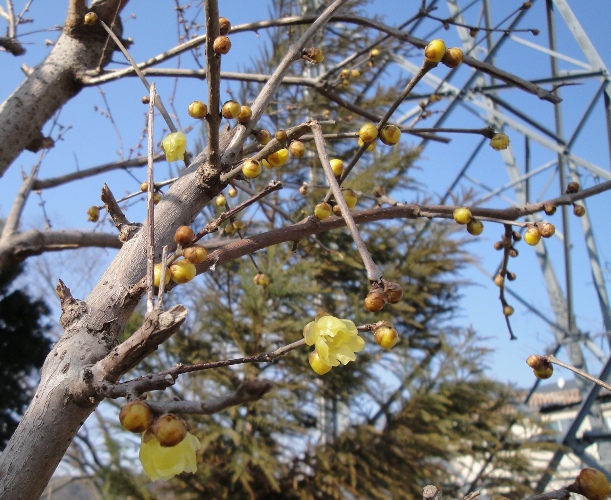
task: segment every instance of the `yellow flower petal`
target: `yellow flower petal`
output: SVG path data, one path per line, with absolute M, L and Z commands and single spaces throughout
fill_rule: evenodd
M 162 142 L 162 147 L 166 155 L 166 160 L 171 162 L 184 159 L 184 156 L 186 148 L 186 135 L 182 132 L 176 132 L 167 135 Z
M 197 470 L 196 463 L 196 452 L 201 446 L 199 440 L 192 433 L 187 433 L 186 437 L 177 445 L 173 447 L 162 447 L 157 439 L 146 432 L 143 436 L 139 456 L 145 472 L 148 477 L 153 481 L 162 480 L 168 480 L 178 474 L 185 472 L 193 473 Z
M 317 373 L 321 374 L 318 365 L 337 366 L 340 364 L 345 364 L 356 359 L 355 353 L 362 350 L 365 345 L 364 340 L 358 336 L 358 330 L 352 321 L 336 318 L 329 315 L 326 315 L 313 322 L 308 323 L 304 329 L 303 333 L 307 344 L 315 346 L 316 359 L 316 368 L 310 358 L 310 364 Z
M 309 322 L 304 328 L 303 332 L 305 340 L 307 345 L 314 345 L 317 340 L 318 340 L 319 336 L 319 330 L 315 322 Z

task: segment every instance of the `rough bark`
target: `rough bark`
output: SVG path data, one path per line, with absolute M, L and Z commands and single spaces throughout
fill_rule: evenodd
M 42 129 L 45 123 L 70 99 L 78 93 L 83 86 L 81 79 L 85 71 L 93 69 L 108 62 L 112 46 L 107 43 L 107 35 L 100 26 L 87 26 L 83 24 L 84 4 L 75 0 L 71 2 L 68 16 L 64 30 L 46 59 L 32 70 L 23 82 L 0 106 L 0 178 L 23 149 L 37 150 L 52 145 L 52 140 L 43 138 Z M 112 25 L 116 12 L 126 3 L 119 0 L 101 0 L 93 3 L 92 8 L 105 21 Z

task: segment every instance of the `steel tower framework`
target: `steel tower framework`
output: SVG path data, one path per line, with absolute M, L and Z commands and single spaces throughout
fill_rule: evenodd
M 474 69 L 457 84 L 458 71 L 444 78 L 431 71 L 422 81 L 435 93 L 444 96 L 448 103 L 434 123 L 434 127 L 443 127 L 459 113 L 463 121 L 469 115 L 469 123 L 462 123 L 463 127 L 491 126 L 498 131 L 506 131 L 512 138 L 512 144 L 523 144 L 524 161 L 519 161 L 512 146 L 502 153 L 509 181 L 499 188 L 491 188 L 470 172 L 480 162 L 486 139 L 477 142 L 442 197 L 442 203 L 465 188 L 475 186 L 486 193 L 477 203 L 498 202 L 522 205 L 533 201 L 531 193 L 535 182 L 544 183 L 547 188 L 555 181 L 554 188 L 563 191 L 569 181 L 579 181 L 586 184 L 611 179 L 607 157 L 603 160 L 607 169 L 577 153 L 586 126 L 595 114 L 603 115 L 603 126 L 597 128 L 595 139 L 589 134 L 586 139 L 611 152 L 611 81 L 607 67 L 566 0 L 540 0 L 506 18 L 494 12 L 502 6 L 488 0 L 435 0 L 425 3 L 438 18 L 443 18 L 444 7 L 449 22 L 445 27 L 454 29 L 464 52 L 484 61 L 495 64 L 513 53 L 530 54 L 521 60 L 534 62 L 528 70 L 534 77 L 531 81 L 558 93 L 566 101 L 553 105 L 553 115 L 539 112 L 532 99 L 514 98 L 518 91 Z M 588 372 L 587 359 L 593 356 L 603 368 L 594 375 L 605 381 L 611 376 L 611 359 L 608 347 L 611 343 L 611 314 L 600 256 L 589 211 L 581 219 L 581 234 L 571 233 L 570 221 L 573 216 L 567 206 L 561 210 L 562 223 L 558 233 L 562 248 L 562 259 L 552 259 L 545 243 L 537 244 L 536 251 L 553 316 L 549 318 L 532 305 L 532 301 L 508 290 L 521 304 L 548 324 L 555 341 L 555 351 L 564 349 L 571 364 Z M 562 438 L 561 443 L 587 465 L 604 470 L 611 480 L 609 468 L 599 462 L 611 463 L 610 441 L 611 435 L 595 403 L 601 387 L 578 379 L 582 403 L 575 420 Z M 600 348 L 585 330 L 580 329 L 575 318 L 572 248 L 576 238 L 584 238 L 587 255 L 587 265 L 599 307 L 606 347 Z M 427 39 L 445 36 L 439 19 L 436 27 L 427 19 L 415 27 L 417 36 Z M 397 51 L 389 57 L 411 76 L 418 71 L 419 63 L 404 52 Z M 421 104 L 412 101 L 404 104 L 399 122 L 405 125 L 414 122 L 422 112 Z M 538 490 L 542 491 L 550 481 L 565 452 L 559 450 L 550 461 L 548 470 L 538 482 Z M 564 89 L 570 85 L 582 85 L 590 95 L 566 105 L 572 94 Z M 577 57 L 563 52 L 563 45 L 559 43 L 559 27 L 563 30 L 562 43 L 568 40 L 579 49 Z M 577 438 L 577 431 L 587 416 L 594 429 Z M 525 27 L 541 29 L 538 37 L 526 37 L 517 29 Z M 546 159 L 539 165 L 531 166 L 533 146 L 541 153 L 536 157 Z M 588 446 L 597 443 L 600 461 L 588 453 Z M 420 85 L 417 99 L 427 98 Z M 513 190 L 513 200 L 506 195 Z

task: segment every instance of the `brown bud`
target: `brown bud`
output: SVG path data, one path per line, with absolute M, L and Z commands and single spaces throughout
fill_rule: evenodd
M 501 274 L 497 274 L 494 279 L 494 281 L 495 285 L 499 287 L 503 286 L 504 282 L 504 278 Z
M 382 289 L 378 288 L 372 288 L 364 300 L 364 308 L 371 312 L 377 312 L 381 310 L 387 303 L 387 299 Z
M 582 217 L 585 215 L 586 211 L 585 207 L 583 205 L 575 204 L 573 206 L 573 211 L 574 215 L 578 217 Z
M 579 192 L 580 188 L 580 186 L 578 182 L 572 181 L 567 186 L 565 192 L 568 194 L 573 194 Z
M 219 25 L 220 35 L 227 35 L 231 28 L 231 24 L 229 20 L 228 19 L 224 17 L 220 17 L 219 20 Z
M 340 205 L 334 205 L 332 208 L 333 212 L 336 216 L 341 217 L 342 214 L 341 209 L 339 206 Z
M 150 96 L 146 95 L 141 97 L 141 102 L 144 104 L 149 104 L 150 102 Z
M 441 62 L 445 65 L 450 68 L 455 68 L 460 65 L 463 59 L 463 53 L 461 49 L 456 47 L 452 47 L 447 49 L 446 50 L 443 58 Z
M 171 413 L 167 413 L 157 418 L 151 428 L 151 430 L 159 442 L 162 447 L 171 447 L 180 443 L 186 435 L 187 429 L 185 422 L 176 415 Z
M 399 302 L 403 295 L 403 289 L 398 283 L 389 281 L 383 280 L 384 288 L 384 293 L 388 303 L 394 304 Z
M 517 277 L 515 273 L 511 272 L 508 272 L 506 276 L 509 281 L 514 281 L 516 278 Z
M 495 250 L 502 250 L 503 248 L 503 243 L 500 241 L 496 241 L 493 246 Z
M 276 140 L 280 142 L 282 142 L 286 141 L 288 136 L 287 135 L 286 131 L 282 129 L 281 129 L 277 131 L 276 130 L 275 136 Z
M 193 264 L 198 264 L 202 262 L 206 259 L 207 253 L 207 249 L 201 245 L 196 244 L 183 249 L 183 257 Z
M 554 225 L 550 223 L 545 222 L 543 223 L 539 223 L 538 226 L 542 237 L 547 238 L 552 237 L 555 233 L 555 227 Z
M 551 205 L 544 205 L 544 209 L 545 213 L 549 216 L 553 215 L 556 211 L 557 210 L 555 206 Z
M 544 356 L 532 355 L 527 358 L 526 363 L 532 368 L 534 373 L 537 378 L 542 379 L 547 379 L 551 377 L 553 373 L 553 367 L 549 360 Z
M 568 487 L 569 491 L 573 491 L 584 496 L 589 500 L 604 500 L 609 494 L 611 490 L 611 486 L 607 478 L 603 472 L 593 468 L 583 468 L 580 472 L 574 483 Z
M 520 254 L 519 253 L 516 249 L 512 247 L 512 248 L 509 249 L 509 256 L 512 257 L 516 257 Z
M 512 233 L 512 237 L 515 242 L 519 241 L 522 239 L 522 235 L 517 231 L 513 231 Z
M 175 233 L 174 239 L 176 243 L 182 246 L 188 245 L 193 239 L 195 235 L 192 229 L 188 226 L 180 226 Z
M 135 400 L 129 402 L 121 408 L 119 418 L 121 425 L 128 431 L 136 433 L 141 433 L 147 430 L 153 423 L 154 416 L 152 411 L 148 404 L 141 400 Z
M 214 40 L 213 45 L 213 49 L 215 53 L 223 55 L 227 54 L 231 48 L 231 41 L 227 36 L 221 35 Z

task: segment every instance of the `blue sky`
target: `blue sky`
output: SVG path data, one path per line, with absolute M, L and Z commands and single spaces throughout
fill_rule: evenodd
M 129 78 L 103 87 L 85 89 L 62 110 L 57 121 L 64 126 L 64 137 L 46 156 L 39 176 L 45 178 L 117 160 L 142 141 L 146 110 L 139 100 L 146 90 L 136 78 Z M 458 321 L 465 325 L 472 325 L 497 350 L 490 362 L 494 372 L 500 379 L 528 385 L 533 379 L 524 361 L 532 352 L 543 353 L 553 340 L 546 325 L 511 299 L 516 309 L 512 322 L 519 341 L 509 341 L 497 296 L 497 290 L 475 266 L 467 266 L 465 276 L 475 284 L 464 289 Z M 122 172 L 100 177 L 43 192 L 41 199 L 32 197 L 25 213 L 23 228 L 44 226 L 41 200 L 53 226 L 90 229 L 85 216 L 86 207 L 98 203 L 101 184 L 106 181 L 118 197 L 136 190 L 145 173 L 141 170 L 135 172 L 137 180 Z M 135 39 L 130 52 L 137 62 L 163 52 L 178 43 L 173 2 L 131 2 L 124 12 L 124 36 Z M 423 152 L 416 177 L 433 197 L 443 194 L 456 173 L 469 156 L 475 143 L 475 138 L 452 137 L 450 145 L 431 144 Z M 575 310 L 579 327 L 586 332 L 600 333 L 602 325 L 587 263 L 579 221 L 572 219 Z M 21 38 L 28 52 L 22 58 L 0 53 L 3 77 L 0 81 L 0 100 L 4 99 L 23 78 L 20 65 L 35 66 L 51 50 L 43 41 L 57 39 L 58 31 L 32 33 Z M 81 296 L 86 295 L 101 269 L 84 264 L 80 256 L 65 254 L 51 257 L 52 265 L 29 264 L 30 273 L 47 273 L 51 283 L 61 277 Z M 519 275 L 511 287 L 547 316 L 552 314 L 533 251 L 521 243 L 519 258 L 512 262 L 512 270 Z M 195 142 L 198 124 L 185 113 L 188 103 L 197 98 L 206 101 L 206 84 L 198 80 L 176 81 L 158 78 L 155 83 L 167 106 L 176 110 L 181 128 L 196 126 L 189 143 Z M 611 54 L 607 42 L 609 4 L 606 0 L 572 1 L 572 7 L 606 64 L 611 67 Z M 609 172 L 609 153 L 606 141 L 606 130 L 600 103 L 573 148 L 576 153 Z M 494 63 L 527 79 L 546 76 L 549 72 L 547 59 L 514 42 L 498 54 Z M 265 36 L 250 32 L 232 36 L 233 50 L 223 60 L 223 71 L 239 70 L 247 66 L 265 44 Z M 23 171 L 28 173 L 38 156 L 26 151 L 0 181 L 0 217 L 6 216 L 21 181 Z M 609 253 L 610 229 L 606 221 L 610 195 L 606 193 L 588 203 L 607 279 L 609 275 Z M 496 186 L 506 183 L 508 178 L 500 155 L 486 147 L 469 172 L 485 185 Z M 45 2 L 34 0 L 29 15 L 35 22 L 20 27 L 20 34 L 63 24 L 66 2 Z M 565 101 L 564 121 L 567 131 L 573 127 L 598 83 L 594 80 L 583 85 L 563 88 L 562 95 Z M 267 1 L 220 1 L 220 12 L 237 25 L 267 17 Z M 501 257 L 491 248 L 501 231 L 500 226 L 487 224 L 484 234 L 469 247 L 478 264 L 489 272 L 493 273 Z M 553 107 L 535 97 L 516 91 L 507 91 L 504 96 L 553 129 Z M 409 16 L 420 2 L 372 1 L 374 12 L 391 25 Z M 546 46 L 544 1 L 538 0 L 521 27 L 542 29 L 538 38 L 520 32 L 517 37 Z M 559 194 L 558 181 L 543 174 L 532 181 L 532 200 L 555 197 Z M 585 60 L 566 27 L 557 19 L 559 51 L 581 61 Z M 444 126 L 481 126 L 468 111 L 454 112 Z M 555 158 L 544 148 L 534 143 L 531 147 L 533 169 Z M 554 239 L 549 246 L 560 280 L 564 283 L 560 242 Z M 519 165 L 524 164 L 524 147 L 520 135 L 509 129 Z M 450 44 L 458 44 L 455 30 L 441 31 L 431 36 L 441 36 Z M 523 2 L 493 2 L 493 8 L 511 10 Z M 172 168 L 166 164 L 159 164 L 156 175 L 161 178 L 171 174 Z M 186 54 L 180 61 L 180 67 L 193 68 L 192 58 Z M 388 78 L 408 75 L 399 67 L 392 67 Z M 416 36 L 424 37 L 430 33 L 431 24 L 414 32 Z M 106 109 L 106 102 L 112 113 L 116 130 L 101 110 Z M 129 217 L 140 221 L 143 211 L 135 206 Z M 569 62 L 560 62 L 561 69 L 569 71 L 579 67 Z M 586 174 L 583 185 L 591 187 L 597 180 Z M 223 84 L 222 100 L 229 98 L 230 85 Z M 449 16 L 445 4 L 440 2 L 439 17 Z M 495 198 L 488 205 L 506 206 L 507 201 Z M 161 139 L 163 124 L 157 120 L 156 137 Z M 110 258 L 113 252 L 100 252 L 98 259 Z M 561 218 L 557 215 L 549 219 L 559 227 Z M 434 74 L 443 77 L 448 70 L 439 68 Z M 413 201 L 413 193 L 405 193 L 405 201 Z M 397 114 L 409 110 L 412 103 L 402 107 Z M 467 76 L 466 71 L 455 80 L 457 84 Z M 468 11 L 467 19 L 471 22 L 476 13 Z M 598 345 L 608 351 L 606 343 L 598 339 Z M 15 10 L 20 10 L 24 2 L 15 2 Z M 427 93 L 426 87 L 418 87 L 417 92 Z M 508 199 L 516 199 L 512 192 L 507 191 Z M 113 59 L 123 64 L 118 53 Z M 434 109 L 443 110 L 444 102 Z M 425 122 L 420 126 L 430 126 L 433 122 Z M 466 181 L 464 187 L 475 187 Z

